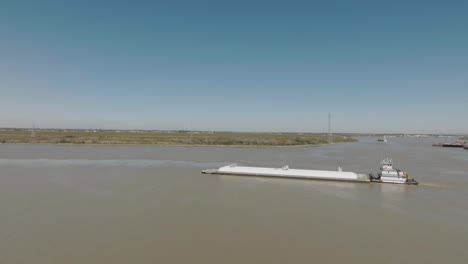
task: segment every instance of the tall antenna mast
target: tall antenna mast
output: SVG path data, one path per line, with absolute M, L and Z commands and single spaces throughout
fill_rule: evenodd
M 332 140 L 331 127 L 331 114 L 329 111 L 328 120 L 328 143 L 331 144 L 332 144 Z
M 189 132 L 189 136 L 190 142 L 191 144 L 193 139 L 192 126 L 192 121 L 190 121 Z
M 31 130 L 31 138 L 35 138 L 35 126 L 33 123 Z

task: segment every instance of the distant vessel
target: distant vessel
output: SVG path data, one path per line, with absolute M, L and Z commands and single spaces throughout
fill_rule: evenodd
M 284 178 L 312 179 L 319 180 L 345 181 L 356 182 L 368 182 L 407 184 L 418 184 L 418 182 L 408 176 L 408 174 L 392 167 L 392 160 L 387 158 L 381 162 L 380 171 L 375 177 L 372 173 L 368 174 L 363 174 L 352 172 L 345 172 L 339 167 L 337 171 L 315 170 L 291 169 L 287 166 L 279 168 L 254 167 L 240 166 L 233 164 L 214 169 L 203 170 L 202 173 L 207 174 L 220 174 L 229 175 L 248 176 L 261 177 Z
M 456 142 L 452 143 L 445 143 L 441 146 L 446 147 L 453 147 L 460 148 L 464 147 L 464 142 Z
M 468 143 L 467 141 L 455 141 L 457 142 L 452 142 L 436 143 L 432 144 L 432 146 L 441 147 L 461 148 L 464 148 Z
M 387 142 L 387 137 L 385 136 L 384 135 L 382 139 L 378 139 L 378 141 L 383 142 Z

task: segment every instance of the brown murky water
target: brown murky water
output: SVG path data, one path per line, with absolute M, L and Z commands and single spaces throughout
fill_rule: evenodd
M 376 138 L 364 138 L 358 143 L 316 147 L 280 148 L 95 146 L 0 145 L 0 263 L 322 263 L 468 263 L 468 150 L 435 148 L 430 145 L 436 139 L 391 139 L 387 144 L 376 142 Z M 397 166 L 407 171 L 422 184 L 415 186 L 330 182 L 206 175 L 200 174 L 201 169 L 235 162 L 243 165 L 277 166 L 288 164 L 294 168 L 335 169 L 340 166 L 347 170 L 359 172 L 376 171 L 379 161 L 387 156 L 393 157 Z

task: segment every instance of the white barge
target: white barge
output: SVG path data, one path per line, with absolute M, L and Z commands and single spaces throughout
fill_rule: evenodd
M 214 169 L 203 170 L 202 173 L 207 174 L 235 175 L 242 176 L 266 177 L 279 178 L 286 178 L 307 179 L 340 181 L 359 182 L 368 183 L 372 182 L 404 184 L 418 184 L 418 182 L 409 177 L 407 173 L 393 168 L 392 160 L 387 158 L 381 162 L 380 171 L 375 177 L 372 173 L 368 174 L 364 174 L 344 171 L 339 167 L 337 171 L 315 170 L 295 169 L 291 169 L 287 166 L 279 168 L 255 167 L 240 166 L 233 164 Z

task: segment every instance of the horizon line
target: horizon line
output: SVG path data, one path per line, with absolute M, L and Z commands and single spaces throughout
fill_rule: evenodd
M 294 134 L 328 134 L 328 131 L 318 132 L 311 132 L 285 131 L 281 132 L 267 131 L 244 131 L 222 130 L 200 130 L 178 129 L 148 129 L 110 128 L 72 128 L 50 127 L 46 127 L 40 128 L 36 126 L 32 127 L 0 127 L 0 130 L 12 130 L 16 129 L 25 130 L 32 130 L 30 129 L 39 130 L 85 130 L 108 131 L 156 131 L 165 132 L 169 131 L 174 132 L 174 131 L 189 132 L 198 132 L 237 133 L 260 133 L 283 134 L 287 133 Z M 339 132 L 337 131 L 330 134 L 343 134 L 366 135 L 421 135 L 444 136 L 451 136 L 468 135 L 468 133 L 415 133 L 393 132 Z

